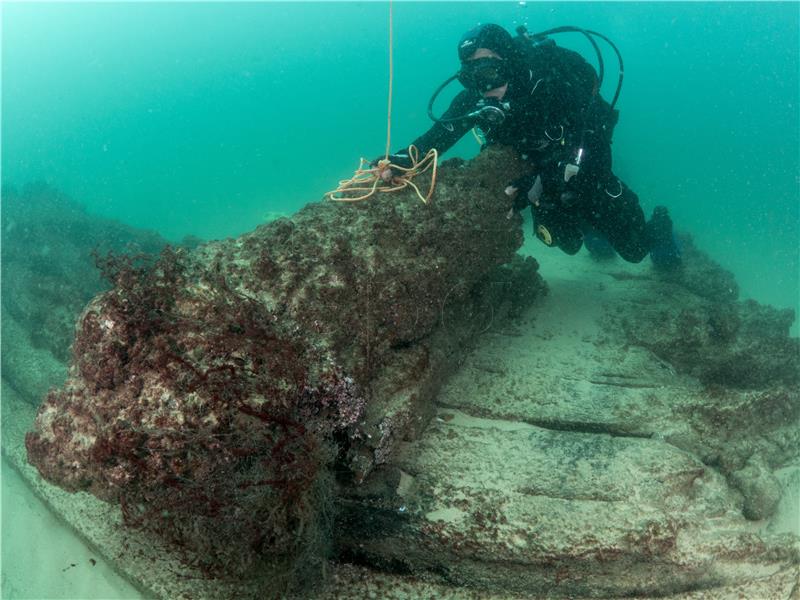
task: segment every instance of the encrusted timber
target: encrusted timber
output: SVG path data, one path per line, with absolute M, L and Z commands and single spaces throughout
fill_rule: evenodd
M 796 536 L 759 534 L 751 530 L 739 512 L 739 500 L 718 473 L 704 467 L 696 458 L 669 445 L 646 439 L 546 430 L 526 425 L 503 425 L 477 419 L 470 421 L 444 410 L 416 444 L 407 444 L 397 463 L 380 470 L 384 478 L 371 477 L 369 485 L 340 500 L 338 554 L 343 560 L 434 581 L 489 591 L 553 597 L 601 597 L 662 596 L 695 590 L 709 590 L 709 597 L 716 597 L 715 588 L 757 580 L 798 565 L 800 554 Z
M 433 201 L 423 205 L 413 192 L 378 194 L 366 201 L 355 203 L 311 203 L 291 218 L 268 223 L 230 244 L 208 245 L 204 251 L 232 281 L 263 299 L 286 323 L 293 323 L 314 345 L 328 349 L 343 371 L 351 375 L 368 399 L 363 436 L 352 440 L 350 463 L 356 480 L 362 480 L 376 465 L 385 462 L 402 439 L 413 436 L 430 418 L 430 401 L 449 372 L 458 364 L 473 336 L 499 326 L 508 310 L 517 312 L 545 288 L 533 259 L 506 267 L 522 244 L 521 217 L 507 219 L 508 199 L 502 192 L 523 166 L 510 150 L 490 147 L 469 163 L 455 159 L 442 164 Z
M 391 455 L 396 444 L 411 433 L 449 366 L 456 363 L 468 337 L 486 329 L 487 311 L 493 321 L 503 297 L 519 306 L 518 292 L 495 277 L 499 266 L 511 261 L 522 240 L 519 218 L 505 219 L 508 201 L 501 191 L 520 166 L 508 150 L 490 148 L 470 163 L 454 162 L 441 168 L 435 201 L 423 206 L 413 193 L 380 195 L 362 204 L 312 203 L 291 218 L 269 223 L 246 235 L 179 252 L 179 262 L 191 266 L 191 273 L 181 273 L 181 264 L 160 265 L 142 280 L 128 277 L 137 301 L 154 302 L 150 310 L 136 310 L 116 289 L 95 299 L 80 321 L 70 379 L 43 407 L 28 446 L 38 450 L 32 460 L 47 479 L 68 489 L 87 489 L 103 498 L 117 498 L 116 487 L 151 479 L 159 461 L 141 462 L 136 444 L 151 432 L 203 430 L 203 446 L 195 453 L 191 436 L 180 436 L 181 451 L 196 458 L 208 450 L 208 436 L 231 436 L 227 428 L 251 428 L 254 414 L 277 430 L 286 426 L 258 411 L 275 407 L 294 418 L 305 415 L 334 420 L 332 429 L 346 430 L 352 468 L 360 477 Z M 123 465 L 114 463 L 109 440 L 124 440 L 131 459 Z M 349 388 L 337 399 L 325 395 L 343 386 L 323 379 L 354 380 L 363 397 L 359 400 Z M 293 406 L 292 385 L 312 388 L 311 406 Z M 352 427 L 365 397 L 368 405 L 362 431 Z M 532 290 L 541 285 L 531 260 L 525 270 Z M 231 322 L 231 306 L 247 317 L 246 327 Z M 170 312 L 192 326 L 178 327 Z M 237 334 L 244 345 L 222 337 Z M 151 469 L 142 480 L 139 466 Z M 253 381 L 238 381 L 244 371 Z
M 519 218 L 505 219 L 508 201 L 501 190 L 515 173 L 515 162 L 506 151 L 487 151 L 469 164 L 455 163 L 442 169 L 435 203 L 423 204 L 411 193 L 382 195 L 360 205 L 313 203 L 291 218 L 271 223 L 239 238 L 207 244 L 194 250 L 166 251 L 154 266 L 110 259 L 105 264 L 117 285 L 94 299 L 80 318 L 69 377 L 64 387 L 49 393 L 26 440 L 28 457 L 45 479 L 70 491 L 83 490 L 121 505 L 126 522 L 165 537 L 196 562 L 204 575 L 223 572 L 247 579 L 278 554 L 286 554 L 287 564 L 320 565 L 328 535 L 324 519 L 333 491 L 326 468 L 335 455 L 339 472 L 359 482 L 429 419 L 430 400 L 449 371 L 465 353 L 469 338 L 493 325 L 509 308 L 518 311 L 542 288 L 535 260 L 517 261 L 521 268 L 503 272 L 522 242 Z

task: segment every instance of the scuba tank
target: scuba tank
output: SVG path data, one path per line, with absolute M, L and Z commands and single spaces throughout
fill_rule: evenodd
M 624 66 L 621 54 L 616 45 L 606 36 L 598 32 L 573 26 L 562 26 L 534 34 L 529 34 L 525 26 L 521 25 L 516 28 L 517 40 L 523 40 L 528 43 L 520 44 L 520 48 L 532 50 L 544 47 L 555 47 L 555 42 L 546 36 L 554 34 L 569 32 L 579 33 L 585 36 L 595 51 L 598 64 L 597 68 L 598 88 L 602 85 L 605 74 L 605 66 L 602 53 L 594 37 L 601 39 L 611 46 L 617 56 L 619 69 L 618 80 L 614 95 L 610 105 L 613 111 L 620 94 L 624 78 Z

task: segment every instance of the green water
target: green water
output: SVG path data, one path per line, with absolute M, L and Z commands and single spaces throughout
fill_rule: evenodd
M 42 178 L 86 204 L 91 211 L 159 232 L 174 240 L 188 234 L 209 238 L 235 235 L 254 227 L 271 212 L 289 212 L 318 197 L 353 169 L 359 156 L 379 155 L 385 143 L 388 11 L 385 3 L 95 4 L 10 4 L 3 6 L 3 180 L 14 184 Z M 394 12 L 394 79 L 393 148 L 405 144 L 429 125 L 424 109 L 433 87 L 458 67 L 453 46 L 462 32 L 481 20 L 539 30 L 566 23 L 593 28 L 615 39 L 626 61 L 625 86 L 619 105 L 622 115 L 615 142 L 616 170 L 637 190 L 646 209 L 660 203 L 669 205 L 679 228 L 693 233 L 703 247 L 736 273 L 746 295 L 779 306 L 796 306 L 798 295 L 798 7 L 797 3 L 573 4 L 397 3 Z M 469 156 L 476 148 L 468 139 L 451 153 Z M 588 52 L 577 35 L 558 41 Z
M 384 150 L 386 122 L 388 4 L 384 3 L 151 3 L 3 4 L 2 174 L 4 182 L 18 184 L 42 178 L 85 204 L 92 212 L 156 230 L 174 241 L 190 233 L 205 238 L 231 236 L 253 228 L 271 212 L 289 212 L 318 197 L 355 168 L 359 156 L 375 157 Z M 405 144 L 429 126 L 425 108 L 432 89 L 457 68 L 455 44 L 462 32 L 481 21 L 495 21 L 510 28 L 525 23 L 532 32 L 567 23 L 592 28 L 613 38 L 624 54 L 626 69 L 614 150 L 616 169 L 638 193 L 647 212 L 656 203 L 670 206 L 679 229 L 692 233 L 723 265 L 734 270 L 746 296 L 780 306 L 796 306 L 798 297 L 799 220 L 798 215 L 798 3 L 402 3 L 394 5 L 394 79 L 393 148 Z M 562 36 L 557 41 L 583 51 L 592 61 L 591 50 L 579 36 Z M 608 54 L 607 97 L 615 81 L 615 60 Z M 468 156 L 476 150 L 469 138 L 450 153 Z
M 351 175 L 361 156 L 372 158 L 384 152 L 388 77 L 388 4 L 376 2 L 340 3 L 28 3 L 0 2 L 2 25 L 2 182 L 18 186 L 42 179 L 86 206 L 91 213 L 156 231 L 175 242 L 190 234 L 206 239 L 234 236 L 252 229 L 275 213 L 291 213 Z M 394 78 L 392 148 L 400 148 L 430 126 L 426 110 L 431 91 L 458 68 L 455 46 L 462 33 L 479 22 L 497 22 L 511 30 L 523 23 L 533 32 L 561 25 L 583 26 L 606 34 L 620 47 L 626 66 L 614 147 L 615 170 L 639 195 L 647 214 L 657 203 L 669 206 L 678 229 L 693 234 L 699 246 L 736 274 L 743 296 L 780 307 L 798 308 L 800 269 L 800 78 L 800 3 L 419 3 L 394 3 Z M 31 507 L 34 522 L 44 514 L 9 477 L 5 482 L 3 502 Z M 591 48 L 577 35 L 556 38 L 594 62 Z M 607 52 L 605 96 L 610 99 L 616 79 L 615 57 Z M 478 147 L 469 135 L 447 155 L 473 156 Z M 17 550 L 7 569 L 21 572 L 35 559 Z M 80 555 L 80 569 L 92 571 L 88 555 Z M 58 555 L 56 569 L 74 558 Z M 8 520 L 4 538 L 15 533 Z M 559 251 L 540 246 L 540 255 Z

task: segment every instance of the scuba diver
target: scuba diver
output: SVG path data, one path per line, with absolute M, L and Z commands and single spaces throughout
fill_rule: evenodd
M 483 24 L 467 32 L 457 44 L 461 70 L 443 83 L 434 93 L 427 110 L 435 125 L 411 143 L 423 154 L 435 147 L 441 155 L 474 127 L 479 129 L 487 143 L 512 146 L 524 161 L 530 162 L 532 173 L 509 183 L 505 190 L 513 205 L 508 217 L 530 206 L 536 236 L 548 246 L 556 246 L 568 254 L 576 254 L 585 243 L 594 257 L 613 256 L 614 251 L 628 262 L 639 262 L 649 253 L 655 267 L 669 269 L 680 266 L 680 253 L 673 234 L 671 220 L 665 207 L 656 207 L 650 220 L 646 222 L 636 194 L 612 172 L 611 140 L 618 113 L 614 107 L 621 88 L 623 72 L 621 56 L 611 40 L 596 32 L 565 26 L 531 36 L 520 26 L 517 38 L 496 24 Z M 605 68 L 594 35 L 603 39 L 616 50 L 620 65 L 619 83 L 611 104 L 598 94 Z M 600 74 L 578 53 L 558 46 L 547 35 L 565 31 L 582 32 L 597 52 Z M 440 118 L 433 115 L 433 103 L 440 92 L 456 78 L 464 87 Z M 392 164 L 409 168 L 412 162 L 405 149 L 388 157 Z M 388 167 L 379 174 L 387 182 L 399 174 Z

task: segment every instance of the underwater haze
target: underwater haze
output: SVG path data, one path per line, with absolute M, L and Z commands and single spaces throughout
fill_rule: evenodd
M 268 597 L 373 598 L 449 598 L 516 593 L 541 597 L 794 597 L 800 572 L 800 338 L 800 2 L 114 2 L 0 2 L 1 364 L 0 598 L 261 598 Z M 530 216 L 506 218 L 505 182 L 519 176 L 517 157 L 502 148 L 479 153 L 478 136 L 468 134 L 440 159 L 463 157 L 423 176 L 421 189 L 435 191 L 426 205 L 408 190 L 353 204 L 314 204 L 354 173 L 360 158 L 382 158 L 387 142 L 387 94 L 393 89 L 390 150 L 400 150 L 429 128 L 430 95 L 458 70 L 457 41 L 480 22 L 538 32 L 565 25 L 597 31 L 617 44 L 626 66 L 613 145 L 614 172 L 637 193 L 646 215 L 667 205 L 683 246 L 683 268 L 660 272 L 648 258 L 640 264 L 568 255 L 533 236 Z M 605 70 L 601 94 L 611 101 L 619 75 L 615 52 L 602 43 Z M 595 51 L 583 36 L 570 32 L 552 38 L 597 65 Z M 453 82 L 435 101 L 439 115 L 461 87 Z
M 90 212 L 156 231 L 175 242 L 188 234 L 206 239 L 232 236 L 251 229 L 275 214 L 293 212 L 351 175 L 361 156 L 371 158 L 383 153 L 386 131 L 388 3 L 15 3 L 2 4 L 2 180 L 15 186 L 43 180 L 85 205 Z M 433 89 L 458 68 L 455 46 L 462 33 L 479 22 L 496 22 L 512 30 L 521 23 L 533 32 L 564 24 L 594 29 L 615 40 L 625 60 L 625 81 L 618 107 L 622 113 L 615 137 L 615 170 L 638 193 L 647 214 L 658 203 L 669 206 L 678 230 L 691 233 L 702 248 L 735 273 L 745 296 L 781 307 L 797 307 L 800 236 L 798 161 L 798 3 L 406 3 L 394 4 L 394 91 L 392 148 L 402 147 L 430 126 L 425 110 Z M 594 64 L 591 48 L 577 35 L 558 36 L 558 43 L 578 49 Z M 615 56 L 607 52 L 604 94 L 609 99 L 616 79 Z M 473 139 L 464 139 L 449 155 L 472 156 L 478 149 Z M 559 251 L 542 246 L 540 254 Z

